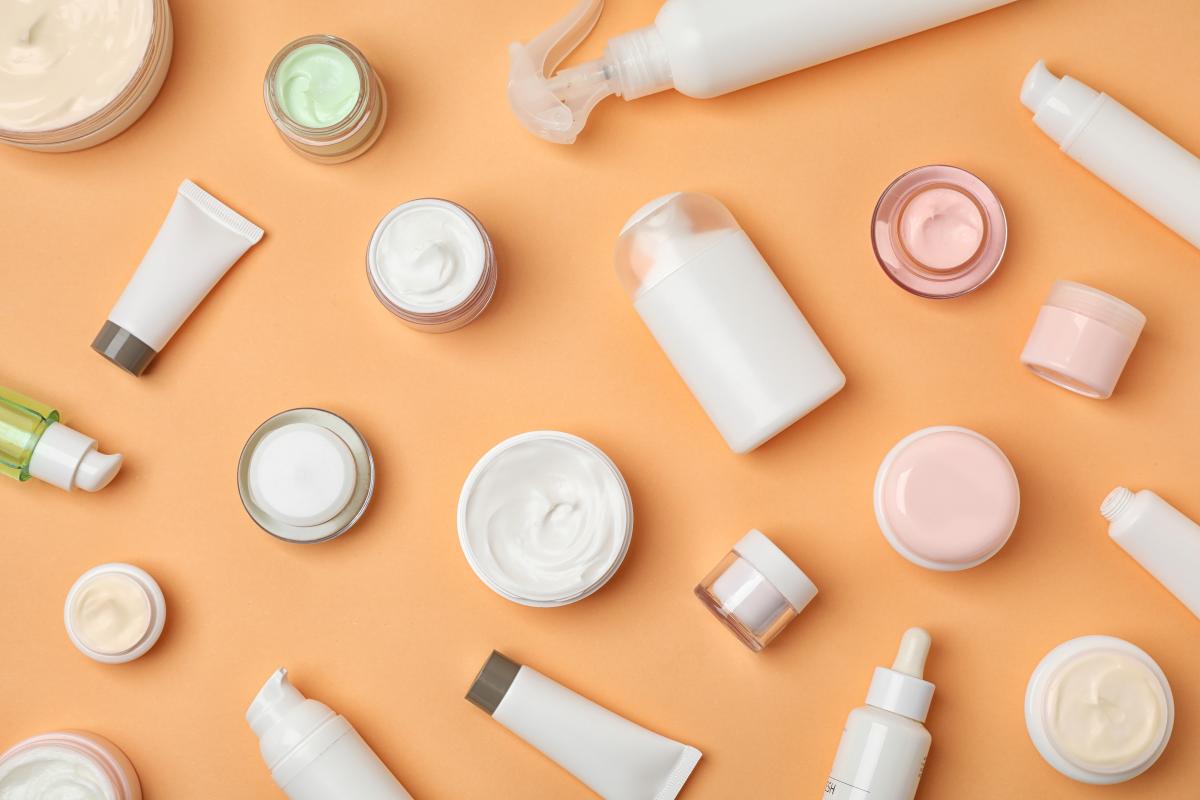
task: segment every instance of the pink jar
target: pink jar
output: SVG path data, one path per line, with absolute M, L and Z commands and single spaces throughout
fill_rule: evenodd
M 85 793 L 98 788 L 114 800 L 142 800 L 142 790 L 136 771 L 126 755 L 114 744 L 98 735 L 82 731 L 56 731 L 30 737 L 0 755 L 0 796 L 9 796 L 9 790 L 23 797 L 32 789 L 31 796 L 41 796 L 38 787 L 52 786 L 54 791 L 64 792 L 64 797 L 73 788 L 79 791 L 79 796 L 91 796 Z
M 1111 395 L 1146 322 L 1144 314 L 1126 302 L 1092 287 L 1069 281 L 1056 281 L 1039 314 L 1021 357 L 1021 362 L 1040 377 L 1069 390 L 1088 397 L 1104 399 Z

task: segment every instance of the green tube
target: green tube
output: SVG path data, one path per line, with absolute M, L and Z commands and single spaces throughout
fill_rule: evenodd
M 34 450 L 46 430 L 59 419 L 59 412 L 53 408 L 0 385 L 0 472 L 21 481 L 30 479 L 29 465 Z

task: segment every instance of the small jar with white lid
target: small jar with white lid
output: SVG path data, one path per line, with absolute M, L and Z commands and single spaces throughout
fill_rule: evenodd
M 164 629 L 166 618 L 166 605 L 162 590 L 153 577 L 141 568 L 125 563 L 106 563 L 93 568 L 84 573 L 69 590 L 64 607 L 64 621 L 70 640 L 81 653 L 100 663 L 117 664 L 133 661 L 146 653 L 157 643 Z
M 1175 712 L 1173 696 L 1165 674 L 1149 654 L 1127 641 L 1115 637 L 1090 635 L 1070 640 L 1052 650 L 1037 666 L 1028 684 L 1025 700 L 1025 716 L 1028 732 L 1038 752 L 1054 769 L 1075 781 L 1092 784 L 1114 784 L 1130 780 L 1148 770 L 1164 752 L 1172 732 Z
M 371 238 L 367 253 L 367 275 L 372 291 L 385 307 L 409 326 L 421 331 L 436 333 L 456 330 L 475 320 L 489 305 L 496 289 L 498 270 L 491 239 L 483 225 L 472 213 L 459 204 L 439 198 L 421 198 L 398 205 L 379 222 Z
M 169 69 L 173 48 L 173 22 L 168 0 L 115 0 L 85 3 L 58 0 L 52 3 L 16 3 L 17 8 L 5 9 L 4 28 L 15 29 L 17 44 L 11 48 L 19 60 L 15 65 L 0 57 L 0 142 L 32 150 L 54 152 L 77 151 L 103 143 L 125 131 L 143 115 L 159 93 Z
M 298 408 L 276 414 L 258 427 L 247 441 L 239 458 L 237 473 L 238 488 L 244 508 L 258 526 L 276 538 L 295 543 L 316 543 L 335 538 L 350 529 L 364 514 L 373 494 L 375 474 L 373 457 L 365 439 L 351 424 L 336 414 L 317 408 Z
M 744 644 L 755 652 L 761 651 L 800 613 L 817 594 L 816 585 L 770 539 L 758 530 L 750 530 L 695 588 L 695 594 L 714 615 Z
M 376 142 L 383 130 L 387 114 L 387 97 L 379 77 L 362 52 L 350 42 L 334 35 L 309 35 L 293 41 L 282 48 L 268 67 L 263 87 L 264 104 L 280 135 L 291 148 L 312 161 L 325 164 L 343 163 L 362 155 Z
M 94 733 L 76 730 L 64 730 L 36 735 L 24 740 L 0 755 L 0 797 L 36 800 L 46 797 L 67 797 L 73 800 L 142 800 L 142 790 L 138 774 L 126 754 L 110 741 Z

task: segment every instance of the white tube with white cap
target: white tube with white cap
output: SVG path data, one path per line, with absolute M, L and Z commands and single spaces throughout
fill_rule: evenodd
M 494 650 L 467 694 L 467 699 L 562 767 L 606 800 L 675 800 L 700 759 L 701 751 L 645 729 L 585 698 L 527 666 L 519 665 Z
M 1124 487 L 1118 487 L 1107 496 L 1099 511 L 1110 522 L 1109 535 L 1123 549 L 1179 599 L 1195 615 L 1200 618 L 1200 526 L 1152 491 L 1144 489 L 1135 493 Z
M 1114 99 L 1068 76 L 1059 77 L 1050 72 L 1043 61 L 1038 61 L 1026 77 L 1020 94 L 1021 102 L 1035 114 L 1034 123 L 1061 147 L 1062 151 L 1195 246 L 1200 249 L 1200 159 Z
M 346 719 L 322 703 L 307 698 L 289 683 L 286 669 L 281 668 L 274 673 L 259 692 L 246 713 L 247 722 L 260 740 L 260 750 L 275 782 L 290 800 L 413 800 L 410 795 Z
M 931 741 L 931 735 L 923 725 L 930 706 L 935 686 L 923 678 L 924 666 L 931 644 L 931 636 L 922 628 L 911 628 L 904 633 L 892 669 L 877 667 L 869 688 L 865 705 L 855 709 L 849 715 L 823 796 L 824 800 L 914 800 Z

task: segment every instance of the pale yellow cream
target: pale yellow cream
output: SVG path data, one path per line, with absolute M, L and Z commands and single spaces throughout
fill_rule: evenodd
M 130 576 L 119 572 L 98 574 L 86 583 L 76 595 L 70 609 L 71 625 L 77 637 L 91 650 L 106 655 L 116 655 L 127 652 L 140 643 L 149 630 L 152 622 L 152 610 L 150 598 L 140 583 Z

